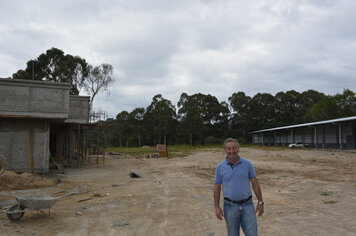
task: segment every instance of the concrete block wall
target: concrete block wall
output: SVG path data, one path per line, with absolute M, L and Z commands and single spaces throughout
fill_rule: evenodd
M 70 84 L 64 83 L 58 83 L 43 81 L 26 80 L 4 79 L 0 79 L 0 154 L 4 155 L 7 160 L 7 169 L 20 172 L 27 171 L 32 172 L 31 156 L 33 160 L 33 170 L 37 173 L 44 173 L 49 171 L 50 141 L 50 128 L 52 123 L 67 123 L 68 125 L 77 124 L 84 124 L 88 123 L 89 115 L 89 101 L 90 97 L 74 96 L 69 96 Z M 72 139 L 69 147 L 70 161 L 73 157 L 75 148 L 75 133 L 71 130 Z M 63 144 L 64 140 L 57 140 L 59 144 Z M 58 138 L 64 139 L 64 136 Z
M 0 79 L 0 116 L 6 116 L 30 118 L 66 119 L 68 118 L 69 108 L 69 93 L 70 85 L 66 83 L 57 83 L 41 81 L 6 79 Z
M 5 156 L 7 163 L 7 169 L 14 171 L 21 172 L 25 171 L 30 172 L 32 171 L 31 160 L 31 156 L 32 156 L 34 171 L 36 173 L 44 173 L 48 172 L 49 164 L 49 138 L 50 128 L 49 121 L 45 120 L 37 119 L 2 118 L 0 119 L 0 154 Z
M 66 122 L 65 123 L 87 124 L 89 120 L 89 101 L 90 97 L 86 96 L 80 96 L 70 95 L 69 98 L 69 110 L 68 119 L 64 121 Z

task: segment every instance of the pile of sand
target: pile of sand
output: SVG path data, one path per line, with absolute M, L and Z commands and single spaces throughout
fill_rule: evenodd
M 21 174 L 16 174 L 15 172 L 9 171 L 5 171 L 3 175 L 0 175 L 0 191 L 11 190 L 31 189 L 36 188 L 41 188 L 55 186 L 56 182 L 52 180 L 47 178 L 43 178 L 35 174 L 27 173 L 25 172 Z

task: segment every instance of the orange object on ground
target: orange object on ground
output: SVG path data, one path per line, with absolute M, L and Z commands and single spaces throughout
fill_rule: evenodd
M 164 157 L 168 156 L 168 153 L 167 148 L 165 144 L 157 144 L 156 148 L 156 152 L 158 152 L 160 157 Z

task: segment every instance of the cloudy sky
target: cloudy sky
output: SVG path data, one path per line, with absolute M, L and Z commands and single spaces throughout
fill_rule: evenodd
M 257 1 L 243 0 L 106 0 L 63 0 L 59 1 L 37 0 L 0 0 L 0 77 L 9 77 L 19 69 L 24 69 L 28 60 L 37 58 L 40 54 L 53 47 L 60 49 L 66 54 L 76 55 L 86 59 L 92 66 L 104 63 L 113 64 L 114 70 L 115 84 L 111 87 L 109 95 L 102 93 L 96 100 L 94 106 L 108 112 L 109 117 L 115 117 L 118 112 L 125 110 L 130 111 L 138 107 L 147 107 L 151 102 L 154 95 L 161 94 L 176 106 L 180 96 L 184 91 L 189 95 L 196 93 L 210 94 L 217 97 L 219 101 L 226 101 L 235 92 L 242 91 L 251 97 L 260 92 L 274 93 L 293 89 L 300 92 L 311 89 L 332 95 L 342 93 L 344 89 L 356 90 L 356 0 L 261 0 Z

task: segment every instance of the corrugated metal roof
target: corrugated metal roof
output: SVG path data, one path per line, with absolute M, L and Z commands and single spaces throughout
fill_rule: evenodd
M 312 126 L 323 124 L 334 123 L 338 123 L 346 121 L 355 120 L 356 120 L 356 116 L 351 116 L 353 117 L 348 117 L 336 119 L 328 120 L 323 121 L 315 122 L 300 124 L 293 125 L 280 127 L 273 128 L 261 130 L 250 132 L 251 133 L 259 133 L 263 132 L 280 130 L 285 129 L 290 129 L 299 127 Z

